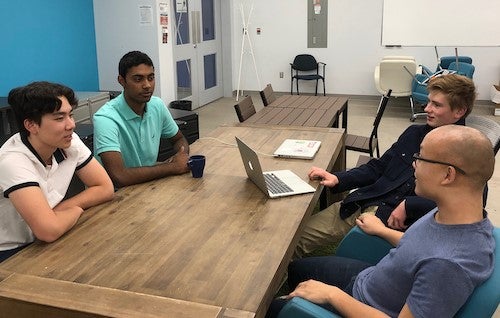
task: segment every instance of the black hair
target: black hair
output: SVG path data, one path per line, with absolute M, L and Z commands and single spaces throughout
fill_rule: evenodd
M 120 59 L 118 69 L 120 77 L 121 75 L 125 80 L 127 72 L 131 68 L 143 64 L 154 67 L 153 63 L 150 57 L 146 54 L 142 52 L 138 51 L 132 51 L 127 53 Z
M 19 130 L 23 133 L 27 135 L 29 134 L 23 124 L 26 119 L 31 120 L 39 125 L 43 115 L 59 110 L 61 108 L 62 102 L 59 97 L 64 96 L 73 108 L 77 106 L 78 100 L 73 90 L 66 86 L 57 83 L 53 83 L 45 81 L 37 81 L 24 86 L 15 88 L 10 91 L 8 97 L 8 103 L 12 108 L 14 112 Z

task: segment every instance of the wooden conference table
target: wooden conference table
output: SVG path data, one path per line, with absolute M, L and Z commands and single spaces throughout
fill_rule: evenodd
M 291 125 L 296 126 L 321 127 L 329 128 L 330 127 L 339 127 L 340 115 L 342 113 L 342 128 L 347 129 L 348 102 L 348 98 L 344 97 L 324 96 L 292 95 L 283 95 L 278 97 L 275 101 L 262 109 L 245 121 L 245 124 Z
M 342 158 L 344 130 L 328 128 L 257 126 L 223 126 L 191 145 L 191 154 L 206 154 L 207 162 L 203 178 L 195 179 L 189 174 L 174 176 L 117 190 L 114 200 L 86 211 L 72 230 L 52 244 L 36 242 L 0 264 L 0 312 L 18 317 L 28 316 L 47 317 L 94 317 L 98 316 L 133 317 L 262 317 L 276 292 L 300 235 L 300 230 L 319 199 L 322 188 L 316 181 L 309 181 L 318 190 L 314 193 L 277 199 L 268 199 L 247 177 L 233 136 L 238 136 L 256 151 L 269 155 L 285 138 L 312 139 L 323 141 L 321 147 L 313 160 L 287 159 L 258 155 L 264 170 L 290 169 L 306 180 L 311 164 L 331 170 Z

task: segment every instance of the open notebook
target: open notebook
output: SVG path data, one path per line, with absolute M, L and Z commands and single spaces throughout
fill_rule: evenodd
M 304 159 L 313 159 L 319 148 L 321 144 L 321 141 L 309 140 L 286 139 L 278 148 L 274 153 L 274 156 L 279 157 L 291 158 Z
M 313 187 L 303 180 L 290 170 L 283 170 L 263 172 L 257 154 L 241 140 L 235 137 L 247 175 L 269 198 L 273 198 L 305 193 L 310 193 L 316 191 Z

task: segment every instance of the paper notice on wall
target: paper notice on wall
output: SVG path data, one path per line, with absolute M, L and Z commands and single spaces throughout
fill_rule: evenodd
M 168 44 L 168 29 L 167 27 L 163 27 L 162 30 L 162 43 L 166 44 L 167 42 Z
M 162 29 L 162 43 L 166 44 L 168 41 L 168 3 L 163 2 L 159 2 L 159 23 Z
M 176 0 L 176 12 L 179 13 L 183 13 L 187 12 L 187 1 L 185 0 Z
M 159 5 L 159 12 L 160 14 L 164 14 L 168 15 L 168 3 L 164 2 L 160 2 Z
M 160 19 L 159 19 L 161 27 L 167 27 L 168 25 L 168 3 L 159 3 L 159 11 Z
M 321 14 L 321 5 L 320 0 L 313 0 L 314 9 L 314 13 L 317 15 Z
M 139 5 L 139 22 L 141 26 L 148 26 L 152 25 L 153 12 L 152 7 L 151 5 Z

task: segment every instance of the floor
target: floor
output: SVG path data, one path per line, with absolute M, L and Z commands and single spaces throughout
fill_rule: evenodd
M 409 120 L 410 112 L 409 101 L 405 98 L 391 98 L 386 109 L 379 127 L 379 135 L 381 152 L 384 153 L 403 131 L 407 127 L 412 124 Z M 195 110 L 199 115 L 200 137 L 204 136 L 212 130 L 222 124 L 231 124 L 239 122 L 234 110 L 235 98 L 222 98 L 216 101 Z M 368 136 L 371 132 L 373 120 L 376 113 L 379 100 L 375 97 L 354 96 L 349 99 L 348 125 L 348 132 L 350 133 Z M 489 193 L 487 205 L 487 209 L 490 218 L 495 226 L 500 226 L 500 174 L 500 155 L 497 153 L 495 171 L 492 178 L 488 184 L 489 188 Z M 500 117 L 493 115 L 494 106 L 487 102 L 476 104 L 472 114 L 486 116 L 500 123 Z M 359 153 L 347 151 L 347 169 L 356 165 Z M 263 107 L 261 99 L 258 92 L 244 92 L 251 96 L 257 111 Z M 415 123 L 425 123 L 425 118 L 418 118 Z

